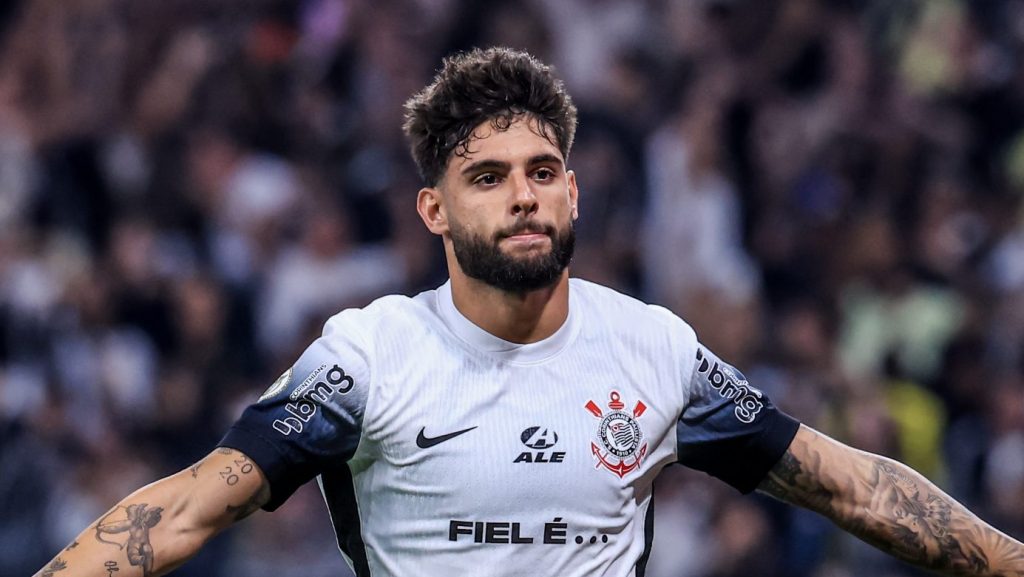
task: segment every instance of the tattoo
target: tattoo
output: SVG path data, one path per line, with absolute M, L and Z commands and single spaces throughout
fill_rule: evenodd
M 67 568 L 67 563 L 58 556 L 42 572 L 41 577 L 53 577 L 54 573 L 60 572 Z
M 766 493 L 784 501 L 816 511 L 827 516 L 833 516 L 832 504 L 835 498 L 832 491 L 821 484 L 813 483 L 812 474 L 820 465 L 820 458 L 814 458 L 810 467 L 807 466 L 791 452 L 787 451 L 771 471 L 759 488 Z
M 199 468 L 201 467 L 202 463 L 202 461 L 198 462 L 197 462 L 190 467 L 191 474 L 193 479 L 197 478 Z
M 104 563 L 104 568 L 108 573 L 108 577 L 114 577 L 113 573 L 119 572 L 118 562 L 111 560 Z
M 248 458 L 243 455 L 239 458 L 233 460 L 234 466 L 225 466 L 223 470 L 219 472 L 219 476 L 225 481 L 227 485 L 232 486 L 238 483 L 240 479 L 240 475 L 247 475 L 253 472 L 255 466 Z
M 79 545 L 79 541 L 75 540 L 64 549 L 64 551 L 69 551 L 75 548 Z
M 235 454 L 236 450 L 226 447 L 219 447 L 215 450 L 218 454 L 229 455 Z
M 976 572 L 988 570 L 989 563 L 983 550 L 971 542 L 962 542 L 962 538 L 950 530 L 954 506 L 942 496 L 921 488 L 913 478 L 884 461 L 878 460 L 875 464 L 875 477 L 872 484 L 874 489 L 868 513 L 890 539 L 888 547 L 891 552 L 905 557 L 929 559 L 936 566 Z
M 827 516 L 850 533 L 887 552 L 919 566 L 946 572 L 951 575 L 1009 577 L 1020 572 L 1006 573 L 1006 567 L 1024 567 L 1024 547 L 981 521 L 969 511 L 908 467 L 876 455 L 851 451 L 814 432 L 797 436 L 787 452 L 773 468 L 758 489 L 781 500 L 813 510 Z
M 104 543 L 116 545 L 122 550 L 126 550 L 130 565 L 142 567 L 143 577 L 148 577 L 153 572 L 154 550 L 150 541 L 149 530 L 157 525 L 161 520 L 162 508 L 156 507 L 148 510 L 149 504 L 143 503 L 124 506 L 118 506 L 98 521 L 95 527 L 97 540 Z M 102 534 L 106 533 L 111 535 L 128 532 L 128 537 L 125 543 L 110 541 L 102 538 Z M 123 509 L 125 513 L 125 519 L 110 521 L 110 517 Z
M 240 505 L 237 506 L 227 505 L 225 512 L 230 514 L 234 514 L 234 521 L 239 521 L 250 515 L 258 509 L 270 499 L 270 490 L 268 482 L 263 482 L 256 492 L 251 495 L 249 499 Z

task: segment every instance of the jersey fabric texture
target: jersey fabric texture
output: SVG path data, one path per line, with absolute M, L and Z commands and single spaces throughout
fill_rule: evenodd
M 694 330 L 674 314 L 593 283 L 571 279 L 568 319 L 553 336 L 524 346 L 493 337 L 460 314 L 452 299 L 450 283 L 413 297 L 387 296 L 362 309 L 347 309 L 328 320 L 323 333 L 231 428 L 220 445 L 240 450 L 258 464 L 269 480 L 272 496 L 265 509 L 274 510 L 300 486 L 315 477 L 326 501 L 343 555 L 358 576 L 471 575 L 631 576 L 644 574 L 653 528 L 652 485 L 661 469 L 677 462 L 717 476 L 743 492 L 751 492 L 785 451 L 799 427 L 738 373 L 698 343 Z

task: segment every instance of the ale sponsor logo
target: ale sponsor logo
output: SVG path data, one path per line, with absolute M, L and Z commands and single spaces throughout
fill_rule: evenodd
M 562 451 L 547 451 L 556 445 L 559 438 L 556 432 L 548 428 L 535 426 L 525 429 L 520 436 L 521 443 L 532 450 L 522 452 L 515 458 L 514 463 L 563 463 L 566 453 Z

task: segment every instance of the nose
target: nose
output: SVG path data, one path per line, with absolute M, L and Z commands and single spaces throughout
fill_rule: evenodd
M 538 208 L 537 198 L 532 189 L 529 178 L 525 175 L 516 175 L 511 177 L 513 188 L 513 194 L 511 210 L 514 216 L 528 216 L 537 212 Z

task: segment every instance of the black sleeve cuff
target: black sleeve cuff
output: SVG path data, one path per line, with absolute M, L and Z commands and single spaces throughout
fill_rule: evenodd
M 745 495 L 755 490 L 788 449 L 800 426 L 798 421 L 778 409 L 766 415 L 767 421 L 761 434 L 752 440 L 745 453 L 745 458 L 737 461 L 738 466 L 732 472 L 736 475 L 732 480 L 721 477 Z
M 311 471 L 306 471 L 304 467 L 295 466 L 285 453 L 267 439 L 236 424 L 227 433 L 217 446 L 235 449 L 243 453 L 258 466 L 267 479 L 270 486 L 271 495 L 270 499 L 261 509 L 268 511 L 273 511 L 286 501 L 299 487 L 312 479 L 316 475 Z

